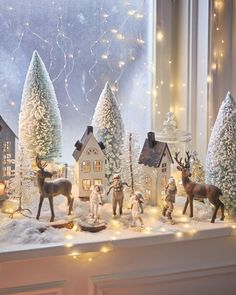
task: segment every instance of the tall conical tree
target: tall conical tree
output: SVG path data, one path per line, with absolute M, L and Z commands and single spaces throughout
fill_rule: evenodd
M 57 100 L 53 86 L 45 66 L 37 51 L 34 51 L 28 71 L 25 82 L 22 97 L 21 107 L 19 119 L 19 135 L 21 143 L 29 154 L 30 158 L 34 160 L 37 154 L 42 158 L 51 160 L 60 156 L 61 146 L 61 128 L 62 130 L 61 118 Z
M 107 163 L 106 171 L 107 177 L 110 181 L 112 174 L 120 172 L 121 159 L 122 149 L 124 134 L 124 126 L 118 105 L 115 97 L 108 82 L 107 82 L 102 92 L 98 101 L 92 121 L 92 124 L 95 128 L 95 135 L 98 140 L 103 142 L 105 146 L 105 150 L 108 162 Z
M 222 103 L 214 126 L 211 135 L 208 147 L 207 155 L 206 160 L 206 182 L 213 184 L 219 187 L 222 191 L 224 195 L 223 198 L 223 202 L 225 203 L 226 207 L 231 215 L 236 215 L 236 145 L 236 104 L 235 100 L 232 95 L 228 92 L 226 97 Z

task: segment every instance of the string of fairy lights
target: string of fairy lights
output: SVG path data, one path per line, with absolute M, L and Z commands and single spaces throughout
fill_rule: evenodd
M 143 37 L 141 32 L 135 32 L 136 36 L 133 38 L 125 33 L 125 29 L 128 22 L 132 21 L 134 29 L 136 26 L 136 22 L 142 21 L 144 24 L 152 12 L 147 11 L 144 0 L 139 0 L 139 6 L 134 7 L 133 1 L 125 1 L 121 2 L 126 13 L 120 21 L 115 27 L 110 20 L 117 17 L 119 10 L 112 8 L 108 12 L 104 5 L 104 0 L 96 5 L 100 5 L 99 10 L 100 21 L 99 26 L 104 29 L 96 40 L 91 40 L 90 48 L 88 48 L 93 63 L 87 71 L 94 84 L 88 89 L 83 84 L 83 91 L 84 93 L 82 102 L 77 99 L 70 89 L 71 80 L 77 63 L 79 58 L 78 49 L 74 46 L 72 38 L 66 33 L 66 29 L 72 25 L 70 22 L 66 23 L 65 13 L 62 6 L 58 5 L 55 0 L 50 2 L 58 16 L 57 26 L 56 30 L 57 32 L 55 36 L 45 37 L 47 35 L 38 32 L 34 27 L 34 20 L 31 11 L 30 3 L 26 10 L 23 22 L 19 23 L 19 28 L 13 37 L 18 40 L 17 44 L 10 54 L 11 63 L 16 62 L 17 55 L 19 54 L 25 38 L 30 36 L 34 39 L 38 39 L 41 48 L 47 50 L 49 58 L 49 64 L 46 65 L 52 81 L 54 85 L 59 79 L 63 81 L 64 88 L 66 96 L 59 100 L 59 105 L 63 108 L 70 108 L 74 111 L 78 112 L 89 119 L 91 119 L 90 115 L 82 111 L 81 104 L 87 104 L 94 109 L 96 102 L 94 102 L 94 91 L 98 86 L 98 79 L 96 69 L 102 65 L 106 64 L 113 77 L 112 89 L 118 98 L 120 83 L 127 66 L 131 63 L 135 63 L 141 56 L 136 56 L 135 50 L 138 46 L 142 48 L 145 61 L 142 68 L 140 68 L 140 72 L 145 71 L 150 74 L 152 70 L 151 60 L 145 57 L 147 53 L 146 47 L 147 43 L 146 36 Z M 53 70 L 58 58 L 55 54 L 56 49 L 60 52 L 60 58 L 63 58 L 63 63 L 57 74 Z M 9 5 L 5 7 L 8 13 L 8 18 L 13 20 L 18 12 L 15 7 Z M 114 62 L 114 52 L 118 42 L 125 53 Z M 135 74 L 133 78 L 134 88 L 140 85 Z M 9 106 L 16 107 L 16 101 L 9 98 Z M 146 92 L 147 97 L 151 97 L 151 92 L 148 88 Z M 118 100 L 120 108 L 124 105 Z M 101 46 L 103 53 L 99 53 Z M 140 105 L 142 108 L 147 106 Z M 86 84 L 83 80 L 81 83 Z M 132 101 L 128 103 L 132 104 Z
M 223 29 L 220 24 L 220 18 L 222 17 L 222 13 L 224 8 L 224 2 L 221 0 L 215 0 L 213 4 L 213 12 L 212 10 L 213 16 L 212 15 L 213 23 L 212 42 L 213 46 L 212 59 L 212 63 L 210 69 L 210 74 L 208 78 L 208 83 L 213 83 L 214 75 L 216 72 L 220 72 L 222 68 L 222 64 L 224 59 L 225 45 L 224 34 Z M 213 116 L 210 112 L 208 119 L 209 119 L 209 126 L 211 132 L 213 125 Z
M 91 263 L 101 256 L 106 255 L 115 250 L 116 246 L 116 241 L 122 237 L 123 231 L 123 227 L 121 223 L 117 220 L 112 220 L 111 225 L 112 230 L 112 234 L 110 238 L 107 242 L 101 244 L 100 249 L 93 252 L 88 252 L 80 251 L 80 246 L 76 244 L 76 236 L 80 233 L 78 227 L 74 226 L 71 232 L 65 235 L 65 246 L 68 250 L 68 256 L 74 260 L 78 261 Z M 157 229 L 153 229 L 151 226 L 147 227 L 141 232 L 139 236 L 153 235 L 158 233 L 161 234 L 172 234 L 173 241 L 179 241 L 182 239 L 187 239 L 192 238 L 199 233 L 198 226 L 199 221 L 189 224 L 190 218 L 184 215 L 179 221 L 182 225 L 182 229 L 178 228 L 173 228 L 173 226 L 161 226 Z M 160 214 L 157 208 L 148 208 L 148 214 L 154 218 L 157 218 Z M 236 228 L 236 224 L 234 222 L 231 226 L 232 233 L 235 233 Z M 178 214 L 182 214 L 182 212 L 179 208 L 176 213 Z
M 212 51 L 212 63 L 209 68 L 209 72 L 206 82 L 208 85 L 213 83 L 214 73 L 222 69 L 222 63 L 224 59 L 225 46 L 224 33 L 224 29 L 220 25 L 220 20 L 224 7 L 224 1 L 220 0 L 216 0 L 213 2 L 212 19 L 213 19 L 212 36 L 213 40 L 212 41 L 213 46 Z M 207 95 L 207 90 L 199 90 L 199 98 L 200 102 L 199 107 L 201 112 L 208 114 L 208 132 L 210 135 L 214 123 L 213 112 L 212 108 L 205 103 Z M 187 84 L 184 80 L 183 82 L 171 81 L 165 81 L 163 77 L 163 79 L 159 79 L 159 84 L 157 84 L 155 89 L 153 89 L 152 94 L 153 98 L 159 97 L 159 93 L 164 84 L 169 83 L 170 93 L 173 88 L 186 88 Z M 160 24 L 157 29 L 156 38 L 157 46 L 161 46 L 165 45 L 166 38 L 165 33 L 164 29 Z M 176 107 L 174 108 L 170 103 L 169 111 L 174 112 L 185 111 L 185 108 L 182 106 Z M 169 77 L 172 70 L 173 62 L 171 58 L 166 60 L 166 67 L 169 67 Z M 157 115 L 161 115 L 162 113 L 157 102 L 155 105 Z M 200 131 L 198 135 L 201 137 L 204 131 Z M 157 75 L 160 75 L 159 70 L 157 68 Z

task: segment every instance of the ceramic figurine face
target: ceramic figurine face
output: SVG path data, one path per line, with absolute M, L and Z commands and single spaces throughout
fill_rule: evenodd
M 95 187 L 95 191 L 98 192 L 100 192 L 100 188 L 97 184 Z
M 114 185 L 116 186 L 120 186 L 121 184 L 121 180 L 119 178 L 115 178 L 114 181 Z

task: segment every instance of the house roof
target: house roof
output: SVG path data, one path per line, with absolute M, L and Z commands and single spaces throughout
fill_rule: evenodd
M 174 163 L 168 146 L 167 143 L 162 142 L 158 141 L 155 140 L 155 134 L 152 132 L 148 132 L 148 137 L 145 141 L 139 158 L 139 164 L 143 164 L 152 167 L 158 168 L 160 165 L 163 157 L 166 151 L 169 155 L 172 163 Z
M 87 126 L 87 127 L 80 141 L 79 139 L 75 144 L 75 148 L 76 147 L 72 155 L 77 162 L 85 149 L 88 142 L 91 137 L 94 136 L 93 133 L 93 127 L 91 126 Z M 97 143 L 101 150 L 103 150 L 105 147 L 102 142 L 97 142 Z
M 3 121 L 3 122 L 9 129 L 17 139 L 18 139 L 17 135 L 15 133 L 12 129 L 6 122 L 2 116 L 0 114 L 0 122 Z

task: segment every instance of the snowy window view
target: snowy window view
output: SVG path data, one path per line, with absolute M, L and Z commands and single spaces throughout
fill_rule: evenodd
M 139 135 L 141 143 L 150 126 L 151 83 L 152 63 L 152 1 L 138 0 L 82 0 L 78 1 L 74 0 L 41 1 L 31 0 L 20 1 L 16 0 L 6 1 L 0 0 L 0 19 L 1 23 L 0 34 L 1 41 L 0 50 L 0 93 L 1 109 L 0 114 L 18 136 L 18 125 L 22 94 L 26 76 L 33 53 L 36 50 L 44 63 L 53 85 L 58 103 L 62 125 L 62 149 L 61 154 L 63 162 L 74 164 L 72 154 L 75 142 L 80 139 L 87 125 L 91 124 L 96 105 L 100 95 L 107 81 L 116 97 L 126 132 L 135 131 Z M 51 152 L 52 156 L 57 153 L 56 147 Z M 88 184 L 86 181 L 82 184 L 87 188 Z

